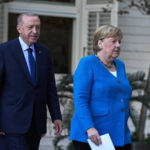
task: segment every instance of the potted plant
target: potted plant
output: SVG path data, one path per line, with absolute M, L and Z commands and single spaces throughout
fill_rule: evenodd
M 141 149 L 145 150 L 149 150 L 150 146 L 150 135 L 148 135 L 145 139 L 144 133 L 145 125 L 147 117 L 147 111 L 150 110 L 150 69 L 148 76 L 146 81 L 145 78 L 145 73 L 141 71 L 135 72 L 137 73 L 128 74 L 128 78 L 131 85 L 133 91 L 133 95 L 132 95 L 130 104 L 131 108 L 131 119 L 133 123 L 135 128 L 135 132 L 133 133 L 132 134 L 132 150 L 141 150 Z M 58 137 L 54 137 L 53 144 L 56 150 L 63 150 L 64 148 L 62 144 L 61 143 L 63 140 L 68 139 L 69 134 L 70 130 L 70 125 L 72 117 L 74 112 L 73 95 L 73 79 L 72 75 L 68 74 L 69 75 L 64 75 L 59 81 L 57 85 L 58 94 L 63 114 L 63 118 L 64 130 L 66 131 L 64 135 Z M 136 109 L 132 103 L 137 102 L 141 103 L 141 109 L 139 114 L 138 114 Z M 66 143 L 67 150 L 72 150 L 74 149 L 72 145 L 72 143 L 67 140 L 68 143 Z
M 146 81 L 144 78 L 145 78 L 145 73 L 141 71 L 135 72 L 137 73 L 128 74 L 128 78 L 132 88 L 133 92 L 131 99 L 130 107 L 131 109 L 131 115 L 130 115 L 135 128 L 135 132 L 132 135 L 132 139 L 133 143 L 132 144 L 132 149 L 135 150 L 139 150 L 143 149 L 145 150 L 149 150 L 150 146 L 150 138 L 148 135 L 145 140 L 145 137 L 144 132 L 147 116 L 147 111 L 150 110 L 150 70 L 149 68 L 149 73 Z M 139 102 L 141 105 L 140 113 L 137 113 L 137 111 L 133 104 L 133 102 Z
M 71 74 L 66 74 L 68 75 L 63 75 L 61 79 L 58 81 L 57 88 L 59 99 L 61 106 L 62 110 L 63 130 L 66 133 L 62 133 L 64 134 L 58 137 L 55 137 L 53 141 L 53 144 L 55 148 L 55 150 L 64 150 L 64 145 L 63 147 L 62 141 L 64 142 L 65 140 L 65 149 L 68 150 L 74 150 L 74 148 L 71 142 L 69 142 L 68 138 L 70 131 L 70 126 L 72 117 L 74 112 L 73 95 L 73 78 Z

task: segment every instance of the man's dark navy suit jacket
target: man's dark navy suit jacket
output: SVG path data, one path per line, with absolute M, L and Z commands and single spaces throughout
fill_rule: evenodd
M 34 107 L 35 120 L 37 129 L 39 134 L 46 133 L 46 103 L 49 109 L 52 120 L 61 119 L 61 115 L 59 107 L 59 104 L 57 96 L 54 75 L 53 70 L 50 53 L 50 50 L 42 44 L 38 43 L 35 44 L 36 58 L 36 85 L 33 85 L 23 53 L 18 38 L 7 42 L 0 45 L 0 131 L 8 133 L 15 133 L 19 134 L 26 133 L 29 129 L 31 123 L 33 112 Z

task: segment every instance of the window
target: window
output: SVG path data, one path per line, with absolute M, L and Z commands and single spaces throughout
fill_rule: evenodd
M 114 0 L 87 0 L 87 4 L 107 4 L 112 2 Z
M 17 1 L 28 2 L 26 1 L 35 2 L 45 2 L 43 1 L 48 2 L 53 2 L 66 3 L 74 4 L 75 2 L 75 0 L 14 0 Z
M 93 35 L 95 31 L 99 26 L 107 24 L 110 24 L 110 19 L 111 15 L 110 17 L 110 12 L 96 11 L 98 12 L 94 11 L 89 11 L 88 16 L 88 38 L 87 42 L 88 40 L 87 47 L 88 45 L 87 51 L 88 49 L 88 54 L 94 53 L 93 52 Z
M 71 71 L 71 60 L 72 42 L 72 25 L 73 19 L 68 18 L 64 18 L 45 16 L 40 16 L 41 22 L 41 35 L 39 41 L 40 42 L 46 45 L 46 46 L 50 48 L 53 62 L 54 66 L 54 69 L 55 73 L 70 73 Z M 18 14 L 10 13 L 9 14 L 9 22 L 11 22 L 12 23 L 8 23 L 8 40 L 15 38 L 18 36 L 17 30 L 15 30 L 16 26 L 16 22 L 17 18 Z
M 75 0 L 46 0 L 44 1 L 57 2 L 64 2 L 71 3 L 75 3 Z

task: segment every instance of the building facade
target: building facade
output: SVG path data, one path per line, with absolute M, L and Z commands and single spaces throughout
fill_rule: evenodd
M 149 68 L 150 62 L 149 60 L 150 56 L 150 43 L 149 39 L 150 35 L 150 16 L 144 15 L 135 8 L 129 9 L 129 13 L 120 15 L 118 12 L 126 7 L 126 3 L 120 3 L 116 0 L 50 0 L 29 0 L 18 0 L 4 1 L 0 0 L 0 43 L 13 39 L 17 36 L 16 25 L 16 21 L 17 15 L 23 12 L 32 12 L 37 13 L 40 17 L 42 22 L 41 29 L 41 37 L 39 41 L 47 45 L 51 50 L 52 55 L 56 74 L 69 73 L 74 73 L 75 68 L 76 68 L 81 57 L 88 55 L 92 53 L 92 47 L 93 33 L 100 25 L 107 24 L 111 24 L 120 27 L 123 32 L 124 38 L 123 36 L 120 58 L 125 62 L 126 66 L 126 71 L 130 73 L 138 71 L 143 71 L 147 73 Z M 146 133 L 148 133 L 150 128 L 149 121 L 146 125 Z M 48 130 L 51 136 L 50 130 Z M 135 128 L 131 127 L 133 130 Z

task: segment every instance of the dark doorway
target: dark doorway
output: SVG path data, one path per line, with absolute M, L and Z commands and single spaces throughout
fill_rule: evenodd
M 75 3 L 75 0 L 46 0 L 44 1 L 57 2 L 62 2 L 71 3 Z
M 48 47 L 49 47 L 51 51 L 54 68 L 55 73 L 70 73 L 71 71 L 71 60 L 72 42 L 72 25 L 73 19 L 67 18 L 54 17 L 46 16 L 40 16 L 41 22 L 41 35 L 39 41 L 40 42 L 44 44 Z M 12 39 L 18 36 L 18 34 L 16 30 L 16 22 L 18 14 L 10 13 L 9 14 L 8 33 L 8 40 Z

